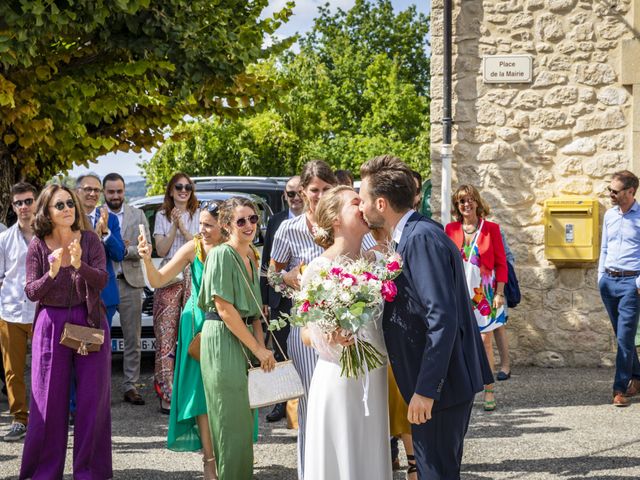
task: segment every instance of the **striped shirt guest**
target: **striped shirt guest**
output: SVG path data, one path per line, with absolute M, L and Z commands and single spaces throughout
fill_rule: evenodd
M 295 218 L 285 220 L 275 234 L 271 256 L 271 263 L 278 271 L 283 270 L 291 271 L 302 264 L 307 265 L 322 254 L 324 249 L 315 243 L 312 232 L 315 226 L 315 208 L 322 195 L 338 183 L 328 164 L 322 161 L 316 160 L 307 163 L 303 168 L 300 178 L 301 193 L 305 202 L 305 213 Z M 305 395 L 299 399 L 298 410 L 298 479 L 304 479 L 304 454 L 307 400 L 307 396 L 317 359 L 315 350 L 304 345 L 300 337 L 300 328 L 291 326 L 287 347 L 289 355 L 302 380 Z M 375 245 L 373 238 L 368 233 L 363 242 L 363 249 L 369 249 Z M 292 286 L 298 287 L 296 280 Z

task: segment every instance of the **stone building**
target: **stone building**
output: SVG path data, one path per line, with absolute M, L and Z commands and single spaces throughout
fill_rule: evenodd
M 491 219 L 502 225 L 515 256 L 524 300 L 511 314 L 508 329 L 515 363 L 549 366 L 585 366 L 612 365 L 615 358 L 615 339 L 597 289 L 597 263 L 558 265 L 544 259 L 543 201 L 559 195 L 588 195 L 599 199 L 601 214 L 611 206 L 604 192 L 613 171 L 627 168 L 640 174 L 640 0 L 454 0 L 453 23 L 453 190 L 458 183 L 476 184 L 492 208 Z M 432 0 L 432 97 L 431 110 L 432 132 L 433 212 L 440 212 L 442 88 L 442 0 Z M 525 54 L 533 57 L 532 83 L 492 84 L 483 82 L 482 67 L 483 55 Z

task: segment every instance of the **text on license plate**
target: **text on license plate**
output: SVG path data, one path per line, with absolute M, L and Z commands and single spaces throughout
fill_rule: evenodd
M 141 351 L 146 352 L 151 352 L 155 351 L 156 338 L 142 338 L 140 341 L 140 347 Z M 124 339 L 112 339 L 112 352 L 124 352 Z

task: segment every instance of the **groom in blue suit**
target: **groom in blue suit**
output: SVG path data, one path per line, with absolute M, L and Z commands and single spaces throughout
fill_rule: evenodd
M 360 207 L 365 220 L 372 229 L 384 229 L 391 233 L 392 244 L 403 259 L 403 272 L 396 280 L 398 293 L 394 301 L 384 306 L 383 329 L 390 362 L 399 388 L 408 406 L 408 419 L 411 424 L 419 480 L 459 480 L 464 438 L 468 426 L 475 394 L 493 381 L 476 322 L 472 312 L 460 253 L 439 224 L 412 210 L 416 187 L 409 167 L 397 158 L 385 154 L 370 160 L 361 167 Z

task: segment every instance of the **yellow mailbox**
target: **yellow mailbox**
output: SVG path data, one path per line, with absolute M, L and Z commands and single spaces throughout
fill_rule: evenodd
M 562 196 L 545 200 L 544 204 L 545 224 L 545 256 L 548 260 L 563 262 L 592 262 L 597 260 L 599 255 L 599 204 L 597 199 L 584 196 Z

